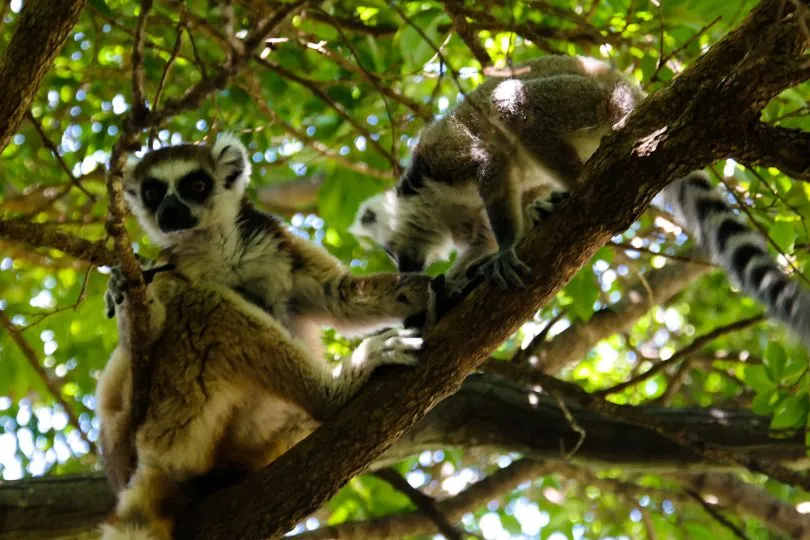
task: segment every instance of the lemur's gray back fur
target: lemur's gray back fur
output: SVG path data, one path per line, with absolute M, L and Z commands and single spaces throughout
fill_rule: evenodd
M 559 160 L 573 135 L 588 143 L 578 148 L 580 164 L 566 171 L 552 165 L 546 179 L 571 190 L 583 163 L 594 153 L 602 136 L 623 125 L 625 118 L 646 95 L 638 85 L 606 63 L 585 57 L 550 56 L 542 57 L 515 68 L 514 83 L 505 94 L 513 100 L 498 103 L 498 88 L 506 79 L 493 78 L 482 83 L 453 111 L 426 127 L 414 152 L 412 163 L 398 185 L 396 193 L 385 193 L 385 205 L 379 197 L 360 208 L 365 221 L 356 223 L 354 230 L 405 253 L 414 248 L 423 253 L 446 253 L 439 244 L 450 241 L 463 251 L 481 232 L 460 235 L 451 230 L 452 221 L 463 219 L 480 224 L 490 238 L 477 243 L 485 253 L 494 249 L 491 226 L 483 211 L 487 203 L 481 189 L 471 191 L 469 179 L 480 175 L 482 158 L 491 159 L 500 153 L 509 156 L 509 161 L 493 163 L 498 167 L 512 166 L 522 147 L 528 148 L 534 157 L 548 166 Z M 746 293 L 764 304 L 772 317 L 783 322 L 810 348 L 810 296 L 806 289 L 782 271 L 767 251 L 765 239 L 746 225 L 726 203 L 722 192 L 712 188 L 704 172 L 695 172 L 675 181 L 661 192 L 665 201 L 673 206 L 687 229 L 693 232 L 699 243 Z M 501 144 L 499 130 L 490 130 L 480 115 L 494 113 L 512 137 Z M 372 235 L 364 231 L 363 223 L 376 226 Z M 448 275 L 464 270 L 457 262 Z M 473 258 L 460 256 L 459 261 L 469 262 Z
M 764 304 L 770 316 L 783 322 L 806 346 L 810 346 L 810 293 L 781 270 L 767 250 L 765 238 L 748 227 L 734 212 L 724 199 L 722 192 L 712 187 L 705 172 L 697 171 L 673 182 L 662 191 L 662 196 L 673 208 L 678 216 L 696 237 L 699 243 L 741 288 L 747 294 Z

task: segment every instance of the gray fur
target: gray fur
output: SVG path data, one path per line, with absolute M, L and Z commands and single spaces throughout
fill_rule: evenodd
M 373 223 L 354 222 L 353 233 L 373 237 L 410 270 L 417 270 L 438 259 L 446 258 L 455 246 L 459 257 L 447 276 L 450 289 L 462 290 L 477 272 L 504 286 L 520 286 L 526 270 L 513 252 L 517 241 L 532 227 L 540 223 L 574 185 L 584 162 L 594 153 L 603 135 L 621 127 L 626 117 L 646 94 L 633 82 L 603 62 L 587 58 L 549 56 L 515 68 L 518 75 L 512 79 L 491 79 L 479 86 L 456 110 L 426 127 L 416 148 L 411 164 L 396 189 L 370 199 L 362 204 L 358 216 L 372 210 Z M 785 323 L 806 344 L 810 345 L 810 298 L 806 290 L 782 272 L 767 251 L 764 239 L 744 225 L 723 200 L 722 194 L 708 186 L 704 172 L 696 172 L 674 182 L 661 195 L 675 207 L 687 227 L 711 255 L 746 292 L 766 306 L 771 316 Z M 479 110 L 496 120 L 487 122 Z

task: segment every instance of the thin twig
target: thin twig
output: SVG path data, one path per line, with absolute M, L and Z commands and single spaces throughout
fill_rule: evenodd
M 253 74 L 245 74 L 246 83 L 240 86 L 249 94 L 258 108 L 268 119 L 273 125 L 278 126 L 320 155 L 334 162 L 347 169 L 391 183 L 395 178 L 391 172 L 373 168 L 363 162 L 349 159 L 332 150 L 324 143 L 310 136 L 304 131 L 293 126 L 284 119 L 278 116 L 261 96 L 258 82 Z
M 341 118 L 352 126 L 359 134 L 363 135 L 369 145 L 375 149 L 378 153 L 388 161 L 394 171 L 399 167 L 399 163 L 395 156 L 381 145 L 363 125 L 355 119 L 353 115 L 342 105 L 333 99 L 322 89 L 323 83 L 318 82 L 305 78 L 270 60 L 264 59 L 257 55 L 255 59 L 257 62 L 274 71 L 283 77 L 300 85 L 307 89 L 336 112 Z
M 65 399 L 62 395 L 62 386 L 41 364 L 34 350 L 22 334 L 3 310 L 0 310 L 0 322 L 18 347 L 30 366 L 37 374 L 48 389 L 54 399 L 63 409 L 70 423 L 78 432 L 82 440 L 87 443 L 91 451 L 99 455 L 98 449 L 94 442 L 89 439 L 86 434 L 82 431 L 78 417 L 72 407 Z
M 563 460 L 567 462 L 573 457 L 585 441 L 586 436 L 586 432 L 576 420 L 568 408 L 560 395 L 556 392 L 551 391 L 549 392 L 557 403 L 572 430 L 579 435 L 579 438 L 570 451 L 566 452 L 563 446 L 563 440 L 560 441 L 561 447 L 563 454 Z
M 643 253 L 672 260 L 703 265 L 710 267 L 716 267 L 717 265 L 708 261 L 703 260 L 690 257 L 664 253 L 654 251 L 648 248 L 642 247 L 637 247 L 631 244 L 623 242 L 611 241 L 609 245 L 628 251 L 634 251 L 639 253 Z
M 134 118 L 141 118 L 146 115 L 147 109 L 145 98 L 145 73 L 143 64 L 144 56 L 144 36 L 147 18 L 153 4 L 153 0 L 142 0 L 140 10 L 135 28 L 134 41 L 132 51 L 132 113 Z
M 545 325 L 538 334 L 536 334 L 525 348 L 517 351 L 513 356 L 511 361 L 517 363 L 525 363 L 533 353 L 533 351 L 546 341 L 546 339 L 552 327 L 567 315 L 567 310 L 563 309 L 549 321 Z
M 406 479 L 393 469 L 389 468 L 385 468 L 372 473 L 377 477 L 385 481 L 395 489 L 408 497 L 418 510 L 431 519 L 436 525 L 439 531 L 443 535 L 449 540 L 463 540 L 464 536 L 462 532 L 456 527 L 450 523 L 444 514 L 438 508 L 435 500 L 409 484 Z
M 182 13 L 178 23 L 176 39 L 174 47 L 166 64 L 159 80 L 155 93 L 152 106 L 156 110 L 159 106 L 160 101 L 168 75 L 180 51 L 182 44 L 182 40 L 183 30 L 185 26 L 185 19 Z M 156 126 L 150 130 L 147 145 L 151 149 L 157 130 Z
M 617 393 L 646 380 L 661 371 L 687 357 L 700 349 L 715 339 L 728 333 L 746 328 L 762 321 L 765 319 L 764 315 L 757 315 L 745 319 L 739 320 L 729 324 L 717 328 L 703 335 L 698 337 L 688 345 L 675 353 L 668 359 L 655 364 L 649 369 L 643 373 L 624 382 L 605 389 L 594 392 L 593 395 L 601 397 L 612 394 Z
M 50 151 L 70 180 L 70 184 L 74 186 L 87 196 L 92 201 L 96 201 L 96 196 L 88 191 L 75 176 L 58 151 L 57 147 L 47 135 L 39 121 L 34 117 L 30 109 L 26 114 L 27 119 L 34 127 L 40 137 L 42 142 Z M 50 203 L 53 203 L 55 199 L 51 199 Z
M 444 4 L 447 12 L 451 17 L 454 29 L 470 50 L 483 69 L 493 64 L 490 56 L 479 40 L 475 32 L 466 19 L 463 0 L 444 0 Z
M 699 504 L 710 517 L 716 521 L 722 526 L 732 532 L 733 535 L 741 540 L 748 540 L 748 538 L 742 530 L 719 512 L 719 511 L 710 504 L 698 493 L 690 489 L 684 489 L 684 492 L 691 498 Z

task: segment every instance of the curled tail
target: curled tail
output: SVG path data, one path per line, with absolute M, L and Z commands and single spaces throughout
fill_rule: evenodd
M 118 502 L 114 516 L 101 526 L 102 540 L 172 540 L 174 516 L 182 504 L 182 496 L 178 484 L 174 481 L 162 470 L 139 463 L 138 467 L 127 488 L 118 494 Z
M 768 252 L 765 237 L 747 227 L 728 205 L 720 192 L 712 187 L 705 172 L 697 171 L 675 181 L 664 189 L 662 194 L 666 202 L 673 206 L 677 215 L 696 237 L 701 246 L 709 252 L 716 263 L 722 266 L 745 293 L 764 304 L 770 316 L 783 322 L 806 346 L 810 347 L 810 293 L 783 272 Z

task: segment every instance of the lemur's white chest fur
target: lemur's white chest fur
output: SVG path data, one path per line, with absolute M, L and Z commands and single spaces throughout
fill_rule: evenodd
M 260 298 L 266 310 L 287 326 L 286 307 L 293 287 L 292 264 L 289 254 L 281 248 L 279 239 L 273 235 L 260 233 L 248 239 L 243 239 L 236 227 L 227 231 L 217 230 L 196 233 L 199 237 L 198 241 L 180 243 L 171 249 L 171 257 L 179 272 L 193 281 L 212 281 L 255 296 L 252 300 Z

